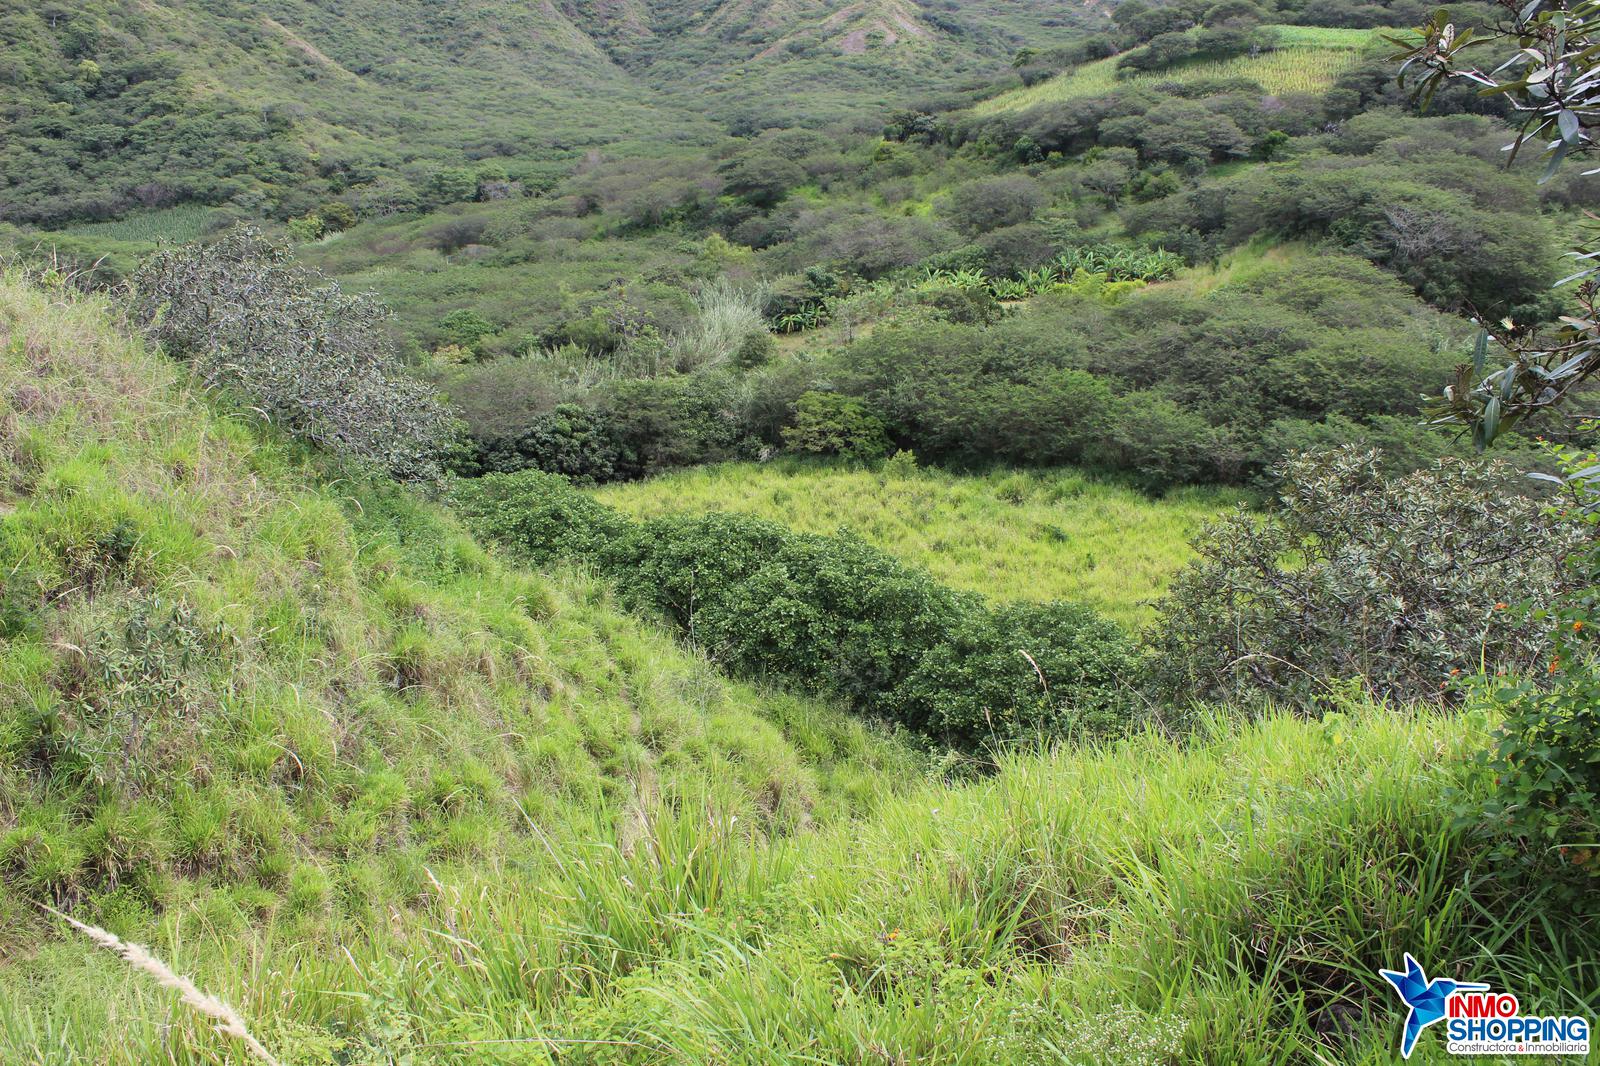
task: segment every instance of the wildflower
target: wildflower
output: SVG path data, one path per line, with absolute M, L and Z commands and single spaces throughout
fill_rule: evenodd
M 1554 674 L 1560 668 L 1560 660 L 1558 658 L 1553 660 L 1548 664 L 1547 671 L 1548 674 Z
M 1508 604 L 1504 602 L 1498 602 L 1494 604 L 1494 610 L 1500 611 L 1503 610 L 1507 610 Z
M 1585 628 L 1585 622 L 1581 620 L 1575 620 L 1572 624 L 1572 628 L 1575 633 L 1580 632 Z

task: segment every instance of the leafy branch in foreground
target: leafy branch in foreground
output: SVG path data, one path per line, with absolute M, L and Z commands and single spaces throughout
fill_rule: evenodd
M 1400 83 L 1412 80 L 1421 99 L 1427 103 L 1442 84 L 1456 79 L 1477 86 L 1484 96 L 1502 96 L 1524 122 L 1508 149 L 1512 161 L 1528 145 L 1539 147 L 1547 163 L 1540 182 L 1548 181 L 1567 158 L 1591 154 L 1600 143 L 1600 0 L 1499 0 L 1507 19 L 1498 30 L 1457 29 L 1443 9 L 1415 31 L 1416 37 L 1387 37 L 1399 49 Z M 1469 426 L 1480 449 L 1530 414 L 1562 405 L 1600 369 L 1600 248 L 1586 245 L 1570 253 L 1581 268 L 1558 284 L 1576 283 L 1576 314 L 1561 317 L 1559 328 L 1542 333 L 1506 319 L 1496 327 L 1485 323 L 1472 364 L 1460 365 L 1442 400 L 1430 411 L 1436 422 Z M 1487 371 L 1489 341 L 1494 340 L 1511 356 L 1504 368 Z M 1492 52 L 1495 66 L 1477 59 Z

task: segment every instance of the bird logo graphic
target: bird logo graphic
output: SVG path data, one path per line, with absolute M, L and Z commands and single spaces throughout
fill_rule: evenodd
M 1409 952 L 1404 957 L 1406 968 L 1404 972 L 1380 969 L 1379 974 L 1391 984 L 1409 1009 L 1405 1022 L 1401 1049 L 1402 1057 L 1408 1060 L 1422 1030 L 1445 1017 L 1447 1000 L 1454 993 L 1460 991 L 1487 991 L 1491 986 L 1483 983 L 1459 983 L 1453 980 L 1442 978 L 1429 981 L 1421 966 Z

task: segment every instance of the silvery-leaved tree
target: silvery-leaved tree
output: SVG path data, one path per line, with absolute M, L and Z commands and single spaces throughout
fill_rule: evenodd
M 459 424 L 422 383 L 405 373 L 386 330 L 387 309 L 371 295 L 346 295 L 334 281 L 296 264 L 287 248 L 271 241 L 253 228 L 243 227 L 214 242 L 163 249 L 144 262 L 134 278 L 134 306 L 148 333 L 177 356 L 188 359 L 205 385 L 233 391 L 272 422 L 339 455 L 375 467 L 403 480 L 431 479 L 442 472 L 441 461 L 459 436 Z
M 1425 104 L 1447 80 L 1475 84 L 1483 94 L 1504 96 L 1522 124 L 1506 151 L 1514 158 L 1525 151 L 1539 152 L 1546 162 L 1541 182 L 1549 179 L 1566 161 L 1600 153 L 1600 0 L 1498 0 L 1505 14 L 1498 28 L 1457 29 L 1443 9 L 1411 36 L 1387 38 L 1403 50 L 1397 56 L 1402 84 L 1412 84 Z M 1562 317 L 1557 328 L 1539 329 L 1507 320 L 1484 323 L 1472 363 L 1461 365 L 1432 413 L 1439 422 L 1469 426 L 1480 448 L 1531 414 L 1562 406 L 1600 370 L 1600 247 L 1592 242 L 1569 253 L 1579 268 L 1561 283 L 1575 285 L 1573 314 Z M 1600 470 L 1593 470 L 1583 480 L 1598 481 Z M 1490 354 L 1498 346 L 1507 362 Z

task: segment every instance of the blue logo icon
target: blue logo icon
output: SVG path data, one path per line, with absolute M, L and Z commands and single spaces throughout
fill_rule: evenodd
M 1429 981 L 1421 966 L 1409 952 L 1404 957 L 1406 968 L 1404 972 L 1380 969 L 1378 973 L 1391 984 L 1409 1009 L 1405 1022 L 1401 1049 L 1402 1057 L 1409 1059 L 1422 1030 L 1446 1017 L 1447 1000 L 1457 991 L 1486 991 L 1491 986 L 1481 983 L 1464 983 L 1442 978 Z

